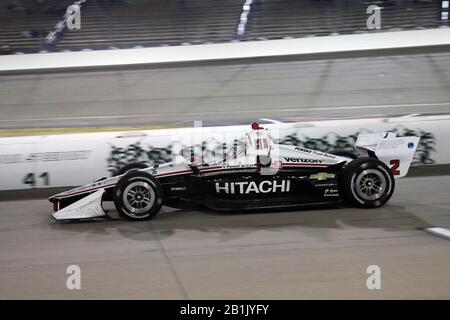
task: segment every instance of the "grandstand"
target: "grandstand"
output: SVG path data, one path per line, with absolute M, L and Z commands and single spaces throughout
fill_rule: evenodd
M 434 28 L 444 24 L 440 18 L 441 0 L 399 0 L 377 1 L 343 0 L 101 0 L 87 0 L 81 7 L 81 29 L 71 31 L 66 29 L 59 33 L 53 41 L 45 40 L 47 36 L 63 18 L 67 7 L 75 0 L 10 0 L 1 4 L 0 15 L 2 26 L 0 33 L 0 45 L 2 53 L 77 50 L 125 48 L 224 42 L 304 37 L 369 32 L 380 32 L 366 29 L 366 9 L 368 5 L 375 4 L 381 7 L 382 27 L 380 31 L 428 28 Z
M 17 52 L 36 52 L 45 49 L 45 37 L 54 27 L 64 14 L 68 5 L 74 1 L 50 0 L 43 1 L 29 0 L 15 1 L 2 1 L 0 5 L 0 18 L 1 22 L 0 35 L 0 48 L 2 53 Z
M 91 1 L 87 3 L 86 10 L 82 11 L 82 27 L 80 31 L 67 32 L 58 44 L 58 48 L 70 49 L 89 48 L 95 49 L 118 48 L 129 48 L 137 45 L 144 46 L 175 45 L 186 43 L 225 42 L 232 40 L 235 32 L 236 22 L 240 14 L 242 7 L 241 1 L 231 0 L 199 0 L 181 1 L 177 0 L 161 1 L 132 1 Z
M 251 22 L 246 39 L 253 40 L 260 37 L 271 39 L 287 37 L 294 37 L 317 36 L 335 34 L 344 34 L 364 32 L 375 32 L 367 29 L 366 24 L 367 17 L 366 10 L 369 5 L 378 5 L 381 9 L 382 31 L 421 28 L 432 28 L 437 26 L 437 10 L 439 6 L 439 1 L 355 1 L 351 0 L 331 1 L 319 1 L 274 0 L 270 1 L 256 2 Z

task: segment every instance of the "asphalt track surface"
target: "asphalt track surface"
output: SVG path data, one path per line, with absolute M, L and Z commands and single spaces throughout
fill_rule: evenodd
M 185 211 L 166 208 L 153 221 L 131 222 L 117 218 L 92 222 L 57 223 L 49 217 L 50 205 L 46 200 L 0 201 L 0 298 L 62 298 L 211 299 L 243 299 L 366 298 L 370 299 L 391 298 L 450 298 L 450 241 L 425 232 L 421 229 L 432 226 L 450 227 L 450 176 L 404 178 L 399 180 L 395 194 L 387 206 L 371 210 L 351 208 L 321 209 L 268 213 L 224 215 L 205 211 Z M 81 290 L 66 290 L 66 267 L 76 264 L 81 268 Z M 369 265 L 378 265 L 381 269 L 381 290 L 368 290 L 366 286 L 366 270 Z
M 160 125 L 192 125 L 194 120 L 204 120 L 205 124 L 219 122 L 234 123 L 262 118 L 367 116 L 388 114 L 441 113 L 450 111 L 450 52 L 410 54 L 278 62 L 249 62 L 191 66 L 154 67 L 145 69 L 36 74 L 0 75 L 0 129 L 63 127 L 90 127 Z

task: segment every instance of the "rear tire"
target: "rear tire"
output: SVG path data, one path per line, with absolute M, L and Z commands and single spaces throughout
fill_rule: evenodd
M 338 156 L 345 157 L 353 159 L 356 159 L 357 157 L 358 156 L 350 151 L 342 150 L 336 150 L 329 153 Z
M 340 180 L 340 188 L 342 192 L 344 200 L 351 205 L 364 208 L 375 208 L 384 205 L 391 197 L 394 191 L 395 185 L 394 178 L 390 170 L 385 164 L 378 160 L 373 158 L 358 158 L 350 162 L 343 170 Z
M 158 180 L 148 173 L 143 171 L 131 171 L 120 178 L 114 190 L 113 199 L 116 208 L 121 215 L 130 220 L 137 221 L 148 220 L 155 216 L 160 210 L 162 205 L 163 195 L 161 186 Z

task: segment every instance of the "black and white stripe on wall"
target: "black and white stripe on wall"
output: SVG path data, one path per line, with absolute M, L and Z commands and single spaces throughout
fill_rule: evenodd
M 447 22 L 448 24 L 449 18 L 449 5 L 450 1 L 448 0 L 442 0 L 441 3 L 441 21 L 443 22 Z

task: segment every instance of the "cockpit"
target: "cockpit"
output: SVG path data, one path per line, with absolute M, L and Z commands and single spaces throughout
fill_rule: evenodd
M 252 131 L 246 134 L 246 154 L 250 156 L 256 156 L 256 161 L 259 166 L 265 167 L 270 166 L 271 162 L 271 158 L 270 154 L 273 147 L 273 143 L 268 130 L 260 126 L 259 122 L 255 122 L 251 124 Z

